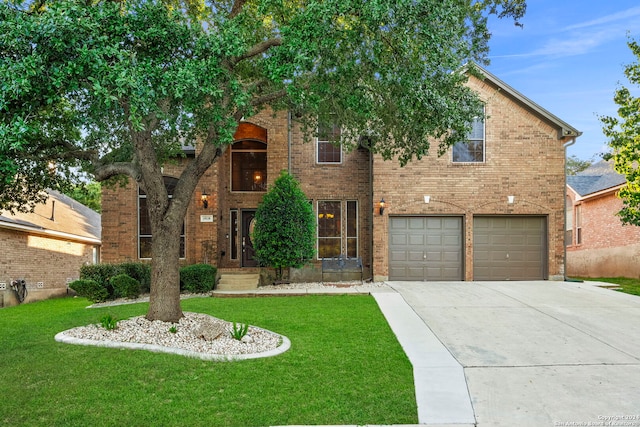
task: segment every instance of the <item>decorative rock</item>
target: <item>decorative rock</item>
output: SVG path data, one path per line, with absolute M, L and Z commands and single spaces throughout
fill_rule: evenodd
M 195 330 L 194 335 L 198 338 L 203 339 L 206 341 L 212 341 L 218 339 L 226 330 L 224 323 L 220 322 L 213 318 L 202 318 L 200 323 Z
M 248 334 L 246 334 L 243 338 L 242 336 L 241 342 L 246 343 L 253 343 L 254 341 L 252 336 Z

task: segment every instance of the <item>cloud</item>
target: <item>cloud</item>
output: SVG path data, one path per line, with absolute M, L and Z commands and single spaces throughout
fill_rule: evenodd
M 635 7 L 626 10 L 602 17 L 592 20 L 577 24 L 572 25 L 565 28 L 566 31 L 570 31 L 578 29 L 582 29 L 586 28 L 619 21 L 625 21 L 638 22 L 632 17 L 640 16 L 640 7 Z

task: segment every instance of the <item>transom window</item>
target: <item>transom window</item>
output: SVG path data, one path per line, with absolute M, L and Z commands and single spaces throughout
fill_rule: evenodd
M 351 257 L 358 257 L 358 217 L 357 202 L 353 200 L 344 202 L 340 201 L 318 201 L 317 210 L 318 232 L 318 259 L 336 257 L 342 254 Z M 343 221 L 343 216 L 347 221 Z
M 152 258 L 151 254 L 152 238 L 152 233 L 150 217 L 148 212 L 147 203 L 147 197 L 145 192 L 139 187 L 138 202 L 139 211 L 138 218 L 138 238 L 139 242 L 138 246 L 140 259 L 148 259 Z M 178 181 L 176 178 L 168 177 L 164 177 L 164 183 L 168 193 L 168 197 L 172 198 L 175 187 Z M 180 237 L 180 258 L 185 258 L 185 227 L 183 221 Z
M 317 153 L 317 163 L 321 163 L 338 164 L 342 162 L 342 150 L 341 145 L 336 142 L 340 140 L 341 132 L 340 127 L 335 124 L 324 124 L 320 123 L 318 127 L 318 134 L 316 151 Z
M 267 190 L 267 144 L 259 141 L 251 140 L 247 140 L 234 143 L 231 148 L 231 191 L 248 191 L 262 192 Z
M 471 130 L 464 141 L 459 142 L 453 145 L 452 152 L 452 161 L 458 163 L 481 163 L 485 161 L 485 134 L 484 117 L 476 117 L 473 121 Z

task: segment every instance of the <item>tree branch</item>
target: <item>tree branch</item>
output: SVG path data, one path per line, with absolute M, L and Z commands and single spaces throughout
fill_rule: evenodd
M 229 18 L 232 19 L 238 15 L 242 10 L 244 5 L 246 2 L 246 0 L 235 0 L 230 13 Z
M 96 181 L 103 181 L 115 176 L 121 175 L 125 175 L 130 177 L 138 181 L 139 176 L 140 172 L 132 163 L 124 162 L 114 163 L 104 165 L 96 166 L 94 174 Z
M 274 47 L 282 45 L 282 40 L 279 38 L 273 38 L 264 41 L 255 45 L 251 48 L 244 54 L 231 60 L 231 64 L 235 65 L 242 61 L 253 57 L 261 54 L 265 52 Z
M 270 103 L 281 98 L 285 97 L 287 93 L 286 88 L 278 91 L 262 95 L 252 99 L 250 103 L 254 106 L 258 106 Z

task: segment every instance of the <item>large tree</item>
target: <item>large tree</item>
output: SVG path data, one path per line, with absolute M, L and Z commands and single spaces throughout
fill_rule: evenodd
M 525 12 L 524 0 L 321 0 L 214 0 L 207 3 L 170 1 L 39 0 L 35 3 L 4 0 L 0 7 L 0 208 L 15 210 L 28 209 L 43 199 L 44 188 L 64 189 L 81 170 L 90 173 L 98 182 L 124 176 L 134 180 L 147 195 L 153 239 L 151 300 L 147 318 L 174 321 L 181 317 L 178 264 L 181 225 L 199 178 L 226 151 L 239 122 L 267 107 L 292 110 L 311 136 L 319 120 L 336 122 L 344 128 L 341 143 L 354 146 L 364 137 L 371 151 L 404 163 L 427 154 L 430 140 L 439 140 L 439 154 L 468 131 L 472 118 L 482 110 L 477 96 L 466 85 L 465 63 L 485 62 L 489 37 L 487 15 L 519 19 Z M 197 156 L 186 164 L 170 200 L 163 183 L 162 164 L 182 154 L 182 145 L 197 145 Z
M 612 150 L 611 157 L 614 161 L 614 168 L 619 173 L 625 175 L 627 183 L 618 193 L 623 202 L 623 209 L 618 213 L 624 224 L 640 225 L 640 97 L 633 96 L 632 92 L 626 87 L 621 87 L 615 92 L 614 100 L 618 106 L 618 117 L 606 116 L 601 118 L 604 133 L 609 139 L 608 144 Z M 628 45 L 638 61 L 625 66 L 624 73 L 630 83 L 640 86 L 640 46 L 636 40 L 629 40 Z

